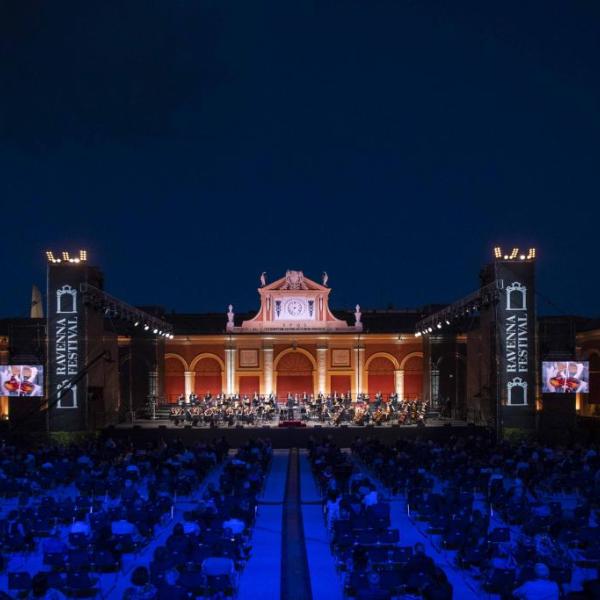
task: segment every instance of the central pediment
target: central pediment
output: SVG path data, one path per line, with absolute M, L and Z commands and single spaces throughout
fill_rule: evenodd
M 285 291 L 312 290 L 321 291 L 329 293 L 330 289 L 324 285 L 319 284 L 312 280 L 304 276 L 303 271 L 296 271 L 288 270 L 285 276 L 269 284 L 262 286 L 258 291 Z
M 328 275 L 323 273 L 323 282 L 320 284 L 304 276 L 302 271 L 288 270 L 284 276 L 267 284 L 264 273 L 261 277 L 261 286 L 258 290 L 261 303 L 260 309 L 252 319 L 243 322 L 241 327 L 230 326 L 229 331 L 246 332 L 284 332 L 292 330 L 303 331 L 361 331 L 360 313 L 357 306 L 357 322 L 352 326 L 345 321 L 335 318 L 329 307 L 329 295 L 332 289 L 327 286 Z

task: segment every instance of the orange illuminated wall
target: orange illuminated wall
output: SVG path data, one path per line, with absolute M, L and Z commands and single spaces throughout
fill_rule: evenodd
M 295 395 L 296 394 L 301 395 L 305 393 L 309 395 L 314 393 L 313 388 L 313 381 L 312 364 L 306 355 L 298 352 L 291 352 L 282 357 L 277 366 L 277 394 L 280 399 L 285 397 L 289 394 Z
M 368 392 L 371 400 L 373 400 L 378 391 L 386 398 L 395 391 L 394 364 L 388 359 L 384 357 L 377 357 L 369 363 L 368 372 Z
M 260 379 L 258 375 L 245 375 L 239 377 L 239 392 L 241 396 L 247 395 L 248 397 L 252 397 L 254 393 L 260 391 Z
M 337 392 L 339 394 L 345 394 L 351 390 L 351 375 L 331 375 L 331 393 Z
M 165 362 L 165 391 L 167 402 L 176 402 L 180 394 L 184 393 L 185 389 L 184 365 L 178 360 L 173 358 L 167 358 Z
M 422 357 L 411 357 L 406 363 L 404 367 L 404 395 L 405 399 L 413 400 L 422 398 L 423 362 Z
M 197 362 L 195 369 L 195 378 L 194 391 L 201 399 L 208 393 L 214 396 L 222 392 L 222 376 L 221 367 L 218 361 L 213 358 L 205 357 Z

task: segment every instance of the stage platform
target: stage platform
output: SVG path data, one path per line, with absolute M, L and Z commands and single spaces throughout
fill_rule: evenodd
M 451 436 L 470 435 L 474 433 L 485 434 L 489 429 L 460 421 L 436 419 L 423 425 L 403 425 L 359 426 L 350 424 L 337 426 L 322 425 L 309 423 L 305 426 L 282 426 L 278 423 L 264 426 L 196 427 L 189 425 L 175 425 L 167 420 L 138 420 L 131 424 L 123 424 L 103 430 L 104 435 L 116 439 L 130 438 L 135 444 L 162 439 L 166 441 L 177 439 L 187 443 L 224 437 L 231 447 L 239 447 L 251 439 L 262 438 L 269 438 L 274 448 L 306 448 L 310 439 L 330 436 L 335 443 L 342 447 L 348 447 L 358 438 L 376 438 L 385 443 L 391 443 L 399 439 L 414 439 L 418 437 L 429 439 L 446 439 Z

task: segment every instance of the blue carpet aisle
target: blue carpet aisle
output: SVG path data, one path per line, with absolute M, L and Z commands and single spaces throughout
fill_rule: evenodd
M 281 553 L 283 505 L 289 456 L 289 450 L 274 450 L 271 469 L 267 479 L 263 496 L 261 497 L 253 536 L 251 540 L 252 554 L 240 580 L 238 600 L 279 600 L 281 584 Z
M 304 535 L 304 527 L 301 507 L 300 486 L 300 470 L 298 449 L 291 449 L 286 486 L 286 493 L 283 512 L 282 565 L 281 590 L 281 600 L 313 600 Z
M 342 581 L 336 572 L 334 561 L 329 545 L 329 537 L 324 521 L 320 494 L 312 474 L 307 451 L 300 451 L 300 484 L 305 541 L 312 591 L 313 600 L 342 600 Z

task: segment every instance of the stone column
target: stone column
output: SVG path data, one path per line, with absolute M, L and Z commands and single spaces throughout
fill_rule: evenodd
M 364 374 L 364 357 L 365 347 L 354 347 L 355 359 L 355 394 L 357 395 L 364 392 L 363 391 L 365 387 Z
M 158 370 L 152 370 L 148 372 L 149 378 L 149 390 L 148 399 L 150 410 L 151 418 L 156 420 L 156 406 L 158 399 L 157 393 L 158 391 Z
M 430 393 L 429 407 L 437 406 L 439 401 L 439 371 L 436 367 L 431 369 L 430 386 L 431 386 Z
M 266 395 L 273 393 L 273 356 L 274 352 L 273 347 L 267 346 L 263 348 L 263 362 L 264 384 L 264 389 L 263 393 Z
M 395 372 L 395 391 L 397 395 L 399 400 L 404 400 L 404 369 L 396 369 Z
M 184 371 L 185 383 L 185 395 L 187 399 L 189 396 L 194 390 L 195 376 L 195 371 Z
M 230 395 L 236 392 L 235 387 L 235 372 L 236 348 L 226 348 L 225 352 L 226 382 L 226 394 Z
M 317 347 L 317 371 L 318 383 L 316 392 L 325 394 L 328 390 L 326 389 L 327 385 L 327 347 Z

